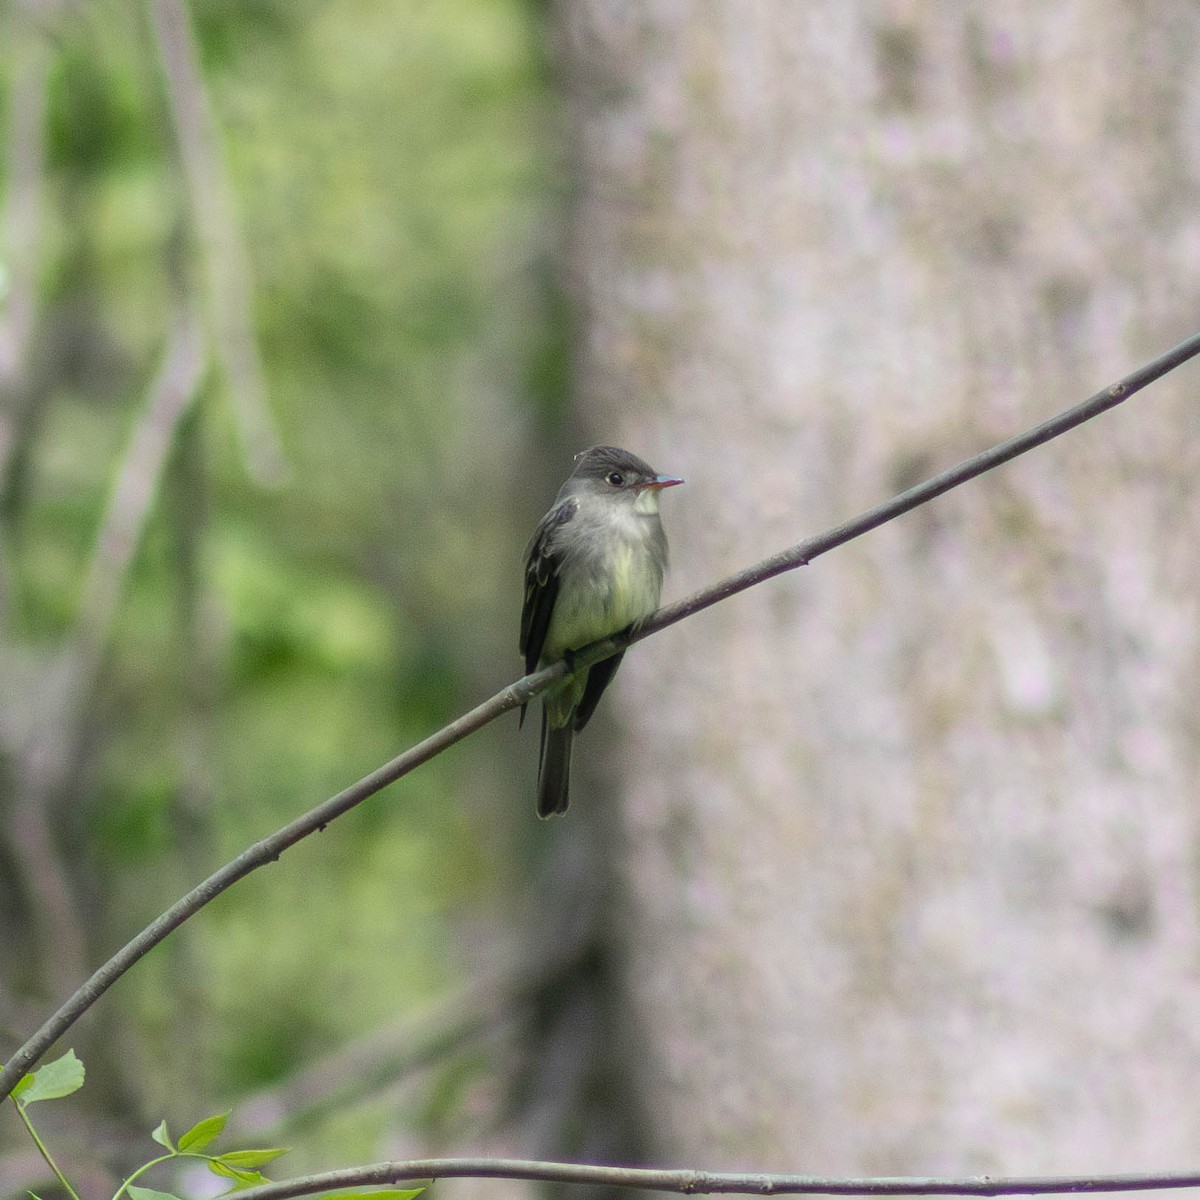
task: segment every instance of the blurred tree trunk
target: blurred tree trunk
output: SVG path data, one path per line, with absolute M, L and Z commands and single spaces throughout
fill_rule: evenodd
M 623 673 L 628 994 L 643 1050 L 636 1065 L 659 1157 L 691 1165 L 855 1172 L 1132 1170 L 1193 1164 L 1200 1133 L 1200 926 L 1197 919 L 1197 427 L 1192 367 L 1112 415 L 800 572 L 730 601 L 631 652 Z M 1085 396 L 1197 327 L 1200 253 L 1200 10 L 1183 3 L 866 3 L 862 0 L 663 0 L 644 6 L 577 0 L 557 10 L 579 171 L 573 270 L 585 316 L 582 405 L 596 436 L 622 441 L 689 484 L 666 499 L 675 597 L 812 533 Z

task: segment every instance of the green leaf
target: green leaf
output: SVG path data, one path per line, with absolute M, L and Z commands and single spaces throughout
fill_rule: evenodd
M 180 1152 L 199 1150 L 207 1146 L 219 1136 L 224 1129 L 230 1114 L 226 1112 L 212 1116 L 198 1122 L 179 1137 L 178 1145 Z
M 11 1096 L 14 1100 L 19 1098 L 23 1092 L 29 1089 L 34 1084 L 34 1075 L 31 1073 L 26 1073 L 18 1082 L 12 1091 Z
M 274 1160 L 289 1152 L 288 1148 L 268 1148 L 225 1152 L 219 1156 L 219 1160 L 225 1164 L 240 1169 L 256 1168 Z
M 171 1151 L 175 1151 L 175 1147 L 171 1141 L 165 1118 L 151 1134 L 153 1140 Z
M 72 1049 L 58 1059 L 40 1068 L 30 1076 L 24 1077 L 19 1084 L 21 1102 L 26 1105 L 33 1102 L 64 1097 L 82 1088 L 85 1075 L 84 1067 Z
M 210 1171 L 217 1175 L 234 1180 L 241 1186 L 248 1186 L 266 1182 L 266 1178 L 259 1172 L 255 1170 L 244 1170 L 225 1163 L 221 1157 L 209 1159 L 208 1164 Z
M 127 1190 L 132 1200 L 180 1200 L 174 1194 L 134 1185 L 129 1185 Z

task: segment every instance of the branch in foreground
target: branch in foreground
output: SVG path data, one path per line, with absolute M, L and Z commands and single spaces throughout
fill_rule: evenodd
M 1179 1189 L 1200 1186 L 1200 1173 L 1140 1174 L 1102 1176 L 932 1177 L 843 1178 L 799 1175 L 742 1174 L 481 1158 L 451 1158 L 382 1163 L 308 1176 L 245 1189 L 238 1193 L 239 1200 L 281 1200 L 335 1189 L 454 1177 L 499 1178 L 692 1194 L 807 1195 L 867 1195 L 890 1196 L 946 1195 L 975 1196 L 1073 1194 Z
M 28 1070 L 135 962 L 224 890 L 260 867 L 277 860 L 284 851 L 494 719 L 534 698 L 569 672 L 562 661 L 523 678 L 352 785 L 243 852 L 170 907 L 96 971 L 7 1062 L 0 1077 L 0 1101 L 7 1096 Z M 572 669 L 587 667 L 672 624 L 848 542 L 1112 408 L 1200 352 L 1200 334 L 1196 334 L 1084 402 L 1026 432 L 981 453 L 845 523 L 767 559 L 658 612 L 634 634 L 610 638 L 572 656 Z

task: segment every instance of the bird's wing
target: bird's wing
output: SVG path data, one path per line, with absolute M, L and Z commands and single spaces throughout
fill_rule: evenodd
M 573 720 L 574 731 L 581 731 L 590 719 L 603 693 L 612 679 L 624 655 L 623 651 L 593 665 L 589 670 L 583 693 L 576 708 Z
M 519 648 L 524 657 L 526 673 L 534 672 L 539 661 L 558 592 L 558 572 L 561 561 L 556 545 L 556 533 L 575 516 L 579 506 L 575 499 L 568 498 L 553 507 L 539 523 L 527 550 L 524 602 L 521 621 Z

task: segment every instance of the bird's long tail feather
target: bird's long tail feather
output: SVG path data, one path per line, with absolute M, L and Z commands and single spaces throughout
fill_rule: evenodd
M 569 802 L 569 780 L 573 735 L 573 723 L 569 722 L 560 728 L 550 728 L 543 712 L 542 744 L 537 793 L 537 814 L 541 819 L 565 812 Z

